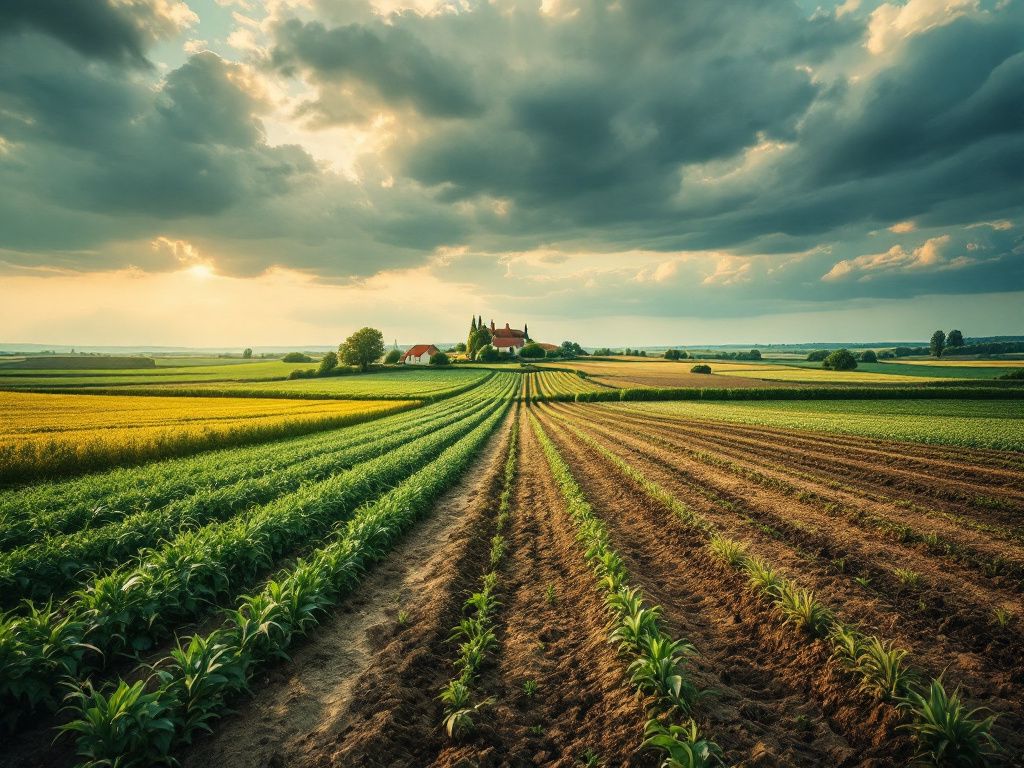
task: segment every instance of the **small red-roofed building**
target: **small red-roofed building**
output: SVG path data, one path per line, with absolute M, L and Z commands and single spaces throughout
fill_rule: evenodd
M 438 348 L 431 344 L 419 344 L 413 346 L 404 352 L 400 359 L 401 364 L 429 365 L 431 356 L 440 352 Z

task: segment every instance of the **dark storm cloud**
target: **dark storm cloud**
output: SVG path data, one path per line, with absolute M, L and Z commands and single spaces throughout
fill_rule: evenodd
M 423 114 L 433 116 L 464 116 L 476 113 L 479 107 L 466 71 L 429 48 L 404 29 L 378 24 L 373 28 L 358 23 L 329 29 L 319 22 L 304 23 L 291 18 L 276 30 L 276 44 L 272 57 L 274 65 L 286 71 L 296 68 L 308 69 L 319 82 L 333 84 L 357 83 L 371 88 L 382 101 L 389 104 L 410 104 Z M 331 111 L 320 106 L 328 119 Z
M 110 0 L 5 0 L 0 5 L 0 36 L 16 34 L 26 30 L 35 30 L 52 36 L 85 56 L 112 61 L 124 61 L 136 64 L 147 64 L 146 49 L 152 41 L 177 30 L 177 23 L 154 3 L 141 0 L 125 3 L 115 3 Z
M 0 200 L 0 247 L 30 254 L 58 249 L 94 249 L 96 267 L 104 265 L 104 242 L 172 233 L 216 252 L 225 269 L 245 275 L 281 263 L 337 280 L 426 262 L 438 246 L 465 247 L 486 263 L 479 284 L 553 297 L 575 310 L 637 307 L 662 316 L 687 307 L 711 313 L 749 313 L 774 301 L 841 301 L 845 298 L 1024 289 L 1019 232 L 1024 219 L 1024 14 L 1018 1 L 898 35 L 878 57 L 865 49 L 869 9 L 839 17 L 786 1 L 564 0 L 553 15 L 540 14 L 536 0 L 496 0 L 449 13 L 373 15 L 368 2 L 322 2 L 300 18 L 273 18 L 268 49 L 249 60 L 261 73 L 303 84 L 312 95 L 293 114 L 305 125 L 370 127 L 381 114 L 394 117 L 383 131 L 396 137 L 381 153 L 360 159 L 358 183 L 327 172 L 300 146 L 271 146 L 262 121 L 272 108 L 246 83 L 252 72 L 206 52 L 158 79 L 136 65 L 168 22 L 164 3 L 84 4 L 96 21 L 122 14 L 85 42 L 64 28 L 48 2 L 3 6 L 9 34 L 0 33 L 0 181 L 10 193 Z M 501 254 L 538 248 L 577 253 L 648 252 L 729 251 L 729 256 L 686 257 L 661 280 L 635 278 L 641 266 L 624 262 L 622 273 L 578 273 L 567 260 L 546 285 L 504 278 Z M 979 244 L 968 225 L 997 218 L 1016 224 Z M 914 249 L 935 238 L 943 239 L 943 259 L 914 263 Z M 914 219 L 918 233 L 891 237 L 886 226 Z M 851 272 L 821 280 L 843 261 Z M 889 260 L 869 258 L 899 248 Z

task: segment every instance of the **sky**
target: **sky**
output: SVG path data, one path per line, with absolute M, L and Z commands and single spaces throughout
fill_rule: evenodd
M 846 0 L 841 3 L 770 0 L 84 0 L 6 0 L 0 14 L 0 342 L 109 345 L 251 346 L 333 344 L 366 324 L 403 343 L 459 340 L 473 314 L 523 327 L 541 341 L 575 340 L 588 346 L 926 339 L 935 328 L 961 328 L 968 337 L 1024 332 L 1024 0 Z

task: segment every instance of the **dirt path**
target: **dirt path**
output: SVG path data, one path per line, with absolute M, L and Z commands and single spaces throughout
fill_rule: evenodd
M 475 538 L 499 475 L 508 431 L 506 421 L 489 440 L 479 460 L 478 470 L 468 472 L 461 482 L 438 501 L 432 514 L 415 527 L 384 562 L 372 570 L 351 596 L 339 604 L 330 617 L 297 646 L 290 663 L 271 668 L 253 683 L 254 698 L 237 704 L 235 714 L 217 723 L 212 736 L 201 740 L 181 758 L 185 768 L 263 768 L 267 766 L 321 765 L 327 748 L 354 728 L 358 716 L 370 708 L 383 712 L 390 702 L 386 697 L 374 695 L 354 702 L 361 678 L 373 665 L 378 654 L 431 621 L 443 618 L 435 599 L 448 593 L 457 579 L 469 544 Z M 405 627 L 399 625 L 399 611 L 409 612 Z M 431 690 L 423 692 L 425 699 L 437 695 Z
M 638 754 L 646 718 L 642 702 L 634 696 L 625 676 L 625 665 L 606 641 L 606 618 L 592 573 L 587 567 L 561 497 L 524 409 L 520 424 L 521 445 L 519 478 L 514 497 L 505 564 L 501 571 L 503 603 L 499 640 L 501 651 L 496 668 L 481 681 L 485 689 L 498 700 L 491 720 L 472 743 L 440 753 L 436 765 L 523 766 L 574 766 L 590 750 L 611 766 L 654 766 L 652 754 Z M 528 696 L 523 687 L 527 680 L 536 682 L 537 692 Z M 553 600 L 547 600 L 547 587 L 553 587 Z
M 826 539 L 804 522 L 799 505 L 790 500 L 776 500 L 742 479 L 719 476 L 705 468 L 680 469 L 681 459 L 665 451 L 651 448 L 623 428 L 613 439 L 591 424 L 586 427 L 590 436 L 716 523 L 725 534 L 756 543 L 756 550 L 804 586 L 812 589 L 847 619 L 913 650 L 914 661 L 935 675 L 948 668 L 947 683 L 964 682 L 975 701 L 981 701 L 1006 714 L 999 727 L 1003 735 L 1012 733 L 1023 721 L 1021 689 L 1024 679 L 1015 633 L 1006 631 L 994 642 L 998 633 L 982 611 L 980 617 L 946 604 L 949 594 L 936 594 L 933 587 L 905 594 L 872 591 L 854 580 L 848 571 L 865 568 L 879 558 L 886 562 L 874 566 L 873 574 L 899 560 L 878 549 L 874 542 L 866 549 L 860 531 L 828 530 Z M 930 583 L 941 583 L 939 569 L 932 567 L 922 573 Z M 604 464 L 606 473 L 621 479 L 609 464 L 591 449 L 592 460 Z M 842 569 L 836 567 L 835 558 L 842 555 L 849 558 Z M 934 603 L 922 611 L 915 600 L 927 600 Z M 662 521 L 672 518 L 667 510 L 660 512 Z
M 743 760 L 748 765 L 856 765 L 870 758 L 883 760 L 878 765 L 894 764 L 883 759 L 897 743 L 888 733 L 886 715 L 833 679 L 826 649 L 791 630 L 782 630 L 761 603 L 749 597 L 736 577 L 726 573 L 704 553 L 703 540 L 668 522 L 663 514 L 631 484 L 620 479 L 593 450 L 564 431 L 557 422 L 544 417 L 545 428 L 556 443 L 598 515 L 606 521 L 616 550 L 624 557 L 634 586 L 642 586 L 652 603 L 662 606 L 665 626 L 672 636 L 688 638 L 702 654 L 691 663 L 699 686 L 714 693 L 698 706 L 698 717 L 707 723 L 706 733 L 727 750 L 728 764 Z M 886 744 L 884 751 L 872 747 L 875 742 Z

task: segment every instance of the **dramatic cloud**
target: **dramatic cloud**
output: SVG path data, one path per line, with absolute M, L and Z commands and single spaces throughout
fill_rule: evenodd
M 287 268 L 315 283 L 354 286 L 409 271 L 495 306 L 578 318 L 602 315 L 744 317 L 873 299 L 1024 291 L 1024 1 L 922 0 L 835 3 L 613 0 L 451 2 L 360 0 L 83 0 L 77 3 L 13 0 L 0 11 L 0 270 L 175 271 L 201 268 L 228 279 Z

